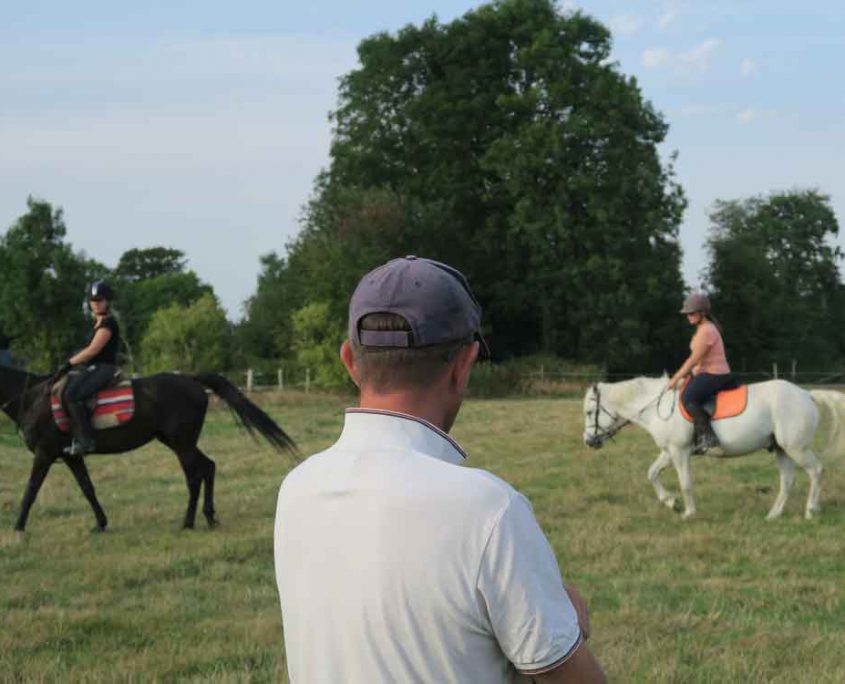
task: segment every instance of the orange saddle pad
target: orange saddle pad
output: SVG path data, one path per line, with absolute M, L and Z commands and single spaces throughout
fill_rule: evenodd
M 747 385 L 740 385 L 739 387 L 718 392 L 715 398 L 715 407 L 712 398 L 705 406 L 705 410 L 710 413 L 712 420 L 734 417 L 742 413 L 747 408 L 748 393 L 748 389 Z M 682 401 L 679 402 L 681 412 L 686 420 L 693 422 L 693 419 L 687 410 Z M 689 382 L 688 378 L 683 384 L 680 391 L 681 396 Z

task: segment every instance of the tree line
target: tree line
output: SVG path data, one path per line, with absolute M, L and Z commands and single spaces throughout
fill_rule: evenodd
M 114 267 L 109 267 L 74 250 L 68 240 L 62 210 L 45 201 L 29 198 L 26 211 L 0 238 L 0 335 L 10 347 L 14 358 L 34 370 L 47 372 L 57 367 L 82 346 L 91 329 L 85 293 L 90 283 L 97 279 L 107 279 L 119 295 L 114 303 L 122 333 L 121 362 L 130 369 L 151 372 L 176 369 L 190 371 L 211 368 L 223 369 L 231 364 L 232 328 L 210 285 L 202 282 L 194 272 L 186 268 L 186 257 L 181 251 L 166 247 L 134 248 L 124 253 Z
M 498 363 L 540 354 L 596 365 L 610 371 L 657 373 L 675 368 L 686 355 L 690 331 L 677 311 L 684 295 L 678 231 L 687 202 L 673 170 L 674 157 L 662 159 L 658 150 L 669 124 L 611 58 L 611 35 L 606 27 L 582 13 L 565 13 L 551 0 L 503 0 L 482 6 L 447 24 L 435 19 L 366 38 L 358 46 L 359 66 L 341 78 L 328 167 L 315 179 L 312 197 L 304 208 L 300 233 L 283 250 L 262 257 L 255 294 L 246 302 L 244 320 L 228 323 L 211 287 L 186 268 L 185 254 L 163 247 L 129 250 L 112 270 L 67 246 L 61 211 L 35 199 L 0 241 L 0 333 L 26 336 L 31 362 L 49 366 L 72 341 L 77 343 L 85 325 L 78 296 L 86 280 L 106 273 L 117 280 L 130 354 L 137 368 L 275 368 L 282 361 L 313 369 L 316 384 L 330 386 L 345 382 L 335 356 L 345 331 L 347 301 L 361 274 L 389 258 L 414 253 L 452 263 L 466 273 L 485 310 L 485 332 Z M 751 198 L 720 200 L 713 206 L 703 284 L 709 289 L 735 368 L 752 370 L 795 360 L 802 369 L 835 368 L 845 359 L 842 336 L 843 288 L 838 268 L 841 252 L 832 245 L 839 227 L 828 197 L 814 189 L 798 189 Z

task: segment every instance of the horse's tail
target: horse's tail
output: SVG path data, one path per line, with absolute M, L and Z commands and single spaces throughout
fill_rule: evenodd
M 212 373 L 202 373 L 192 376 L 199 382 L 208 388 L 225 401 L 240 424 L 254 437 L 256 432 L 260 433 L 268 442 L 278 450 L 285 450 L 297 457 L 298 451 L 293 439 L 262 410 L 241 393 L 231 382 L 221 375 Z
M 820 426 L 824 423 L 826 427 L 826 432 L 824 436 L 823 453 L 827 456 L 839 456 L 845 454 L 845 394 L 834 390 L 811 390 L 810 393 L 820 411 L 822 420 Z

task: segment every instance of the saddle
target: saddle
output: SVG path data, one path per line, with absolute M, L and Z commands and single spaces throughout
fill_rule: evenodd
M 741 385 L 737 387 L 720 391 L 703 405 L 704 410 L 709 414 L 712 420 L 734 417 L 744 412 L 747 407 L 748 395 L 748 385 Z M 688 422 L 695 422 L 687 410 L 681 400 L 679 404 L 681 413 Z M 680 390 L 681 397 L 690 379 L 687 377 Z
M 122 371 L 118 369 L 110 383 L 86 401 L 93 428 L 99 430 L 117 427 L 129 421 L 133 417 L 135 404 L 132 381 L 124 375 Z M 68 379 L 66 374 L 56 382 L 51 389 L 51 409 L 54 421 L 58 429 L 62 432 L 70 432 L 70 421 L 63 403 L 63 392 Z

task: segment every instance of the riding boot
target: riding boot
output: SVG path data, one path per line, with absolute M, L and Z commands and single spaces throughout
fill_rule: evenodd
M 709 449 L 719 447 L 719 441 L 712 429 L 710 417 L 702 408 L 694 413 L 694 441 L 693 454 L 705 454 Z
M 70 419 L 73 438 L 71 446 L 65 449 L 66 454 L 73 456 L 78 456 L 94 452 L 96 448 L 96 446 L 89 414 L 84 401 L 82 402 L 68 402 L 67 407 L 67 412 Z

